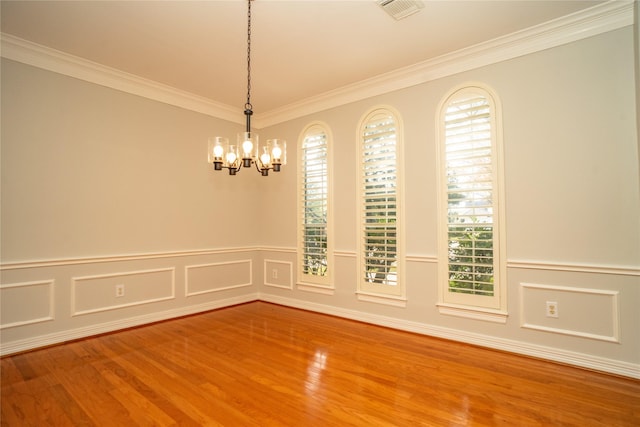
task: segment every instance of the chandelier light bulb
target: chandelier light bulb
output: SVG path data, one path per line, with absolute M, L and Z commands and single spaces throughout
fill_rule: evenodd
M 236 154 L 233 152 L 228 152 L 226 157 L 227 163 L 231 164 L 235 163 L 236 159 Z
M 246 139 L 242 144 L 243 151 L 245 155 L 245 157 L 249 157 L 250 156 L 253 149 L 253 143 L 250 141 L 252 140 Z

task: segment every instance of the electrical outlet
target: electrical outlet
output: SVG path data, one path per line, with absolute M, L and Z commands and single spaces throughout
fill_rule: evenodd
M 273 270 L 272 268 L 272 279 L 277 279 L 278 277 L 278 270 L 274 268 Z
M 124 284 L 118 284 L 117 286 L 116 284 L 115 291 L 116 297 L 123 297 L 125 294 Z
M 558 303 L 554 301 L 547 301 L 546 304 L 546 316 L 548 317 L 557 318 L 559 317 L 558 308 Z

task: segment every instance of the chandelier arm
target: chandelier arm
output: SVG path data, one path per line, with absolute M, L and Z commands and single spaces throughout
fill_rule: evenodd
M 273 168 L 267 167 L 262 167 L 258 165 L 259 160 L 261 162 L 259 158 L 256 158 L 254 161 L 257 171 L 261 173 L 262 176 L 268 176 L 268 171 L 272 169 Z

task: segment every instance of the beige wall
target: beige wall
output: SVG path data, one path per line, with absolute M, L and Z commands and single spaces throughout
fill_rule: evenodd
M 640 2 L 636 1 L 634 3 L 634 23 L 635 67 L 635 84 L 636 102 L 636 106 L 640 106 Z M 638 145 L 638 150 L 640 153 L 640 114 L 637 114 L 636 121 L 637 125 Z M 639 154 L 638 162 L 640 163 L 640 156 Z
M 241 126 L 6 60 L 2 61 L 2 344 L 4 353 L 258 298 L 358 319 L 640 377 L 640 338 L 638 334 L 640 294 L 640 210 L 633 39 L 631 26 L 612 32 L 350 104 L 260 130 L 261 138 L 278 137 L 288 139 L 288 166 L 266 179 L 246 170 L 234 178 L 212 172 L 206 162 L 207 137 L 215 133 L 234 134 Z M 509 316 L 506 325 L 445 315 L 437 311 L 435 117 L 437 104 L 450 88 L 467 81 L 480 81 L 492 87 L 502 100 L 505 147 Z M 407 308 L 358 301 L 356 297 L 356 125 L 366 110 L 383 103 L 400 111 L 404 125 L 406 201 Z M 299 290 L 295 285 L 296 207 L 296 144 L 303 127 L 318 119 L 328 124 L 332 132 L 335 218 L 335 293 L 328 295 Z M 562 315 L 555 324 L 541 315 L 545 299 L 559 300 Z M 115 297 L 114 288 L 124 283 L 125 297 Z M 262 273 L 279 269 L 277 281 Z
M 252 244 L 257 227 L 252 215 L 259 179 L 242 173 L 234 181 L 213 176 L 206 161 L 206 139 L 216 131 L 234 135 L 241 126 L 3 59 L 2 69 L 2 262 L 162 251 L 202 249 Z
M 334 141 L 334 162 L 336 275 L 334 295 L 322 295 L 294 289 L 263 288 L 263 298 L 366 320 L 371 319 L 444 336 L 462 336 L 470 341 L 495 340 L 509 348 L 512 342 L 590 354 L 636 364 L 640 363 L 640 338 L 638 334 L 640 294 L 640 209 L 632 28 L 627 28 L 343 106 L 284 123 L 262 131 L 297 141 L 301 130 L 311 121 L 320 120 L 329 125 Z M 437 105 L 448 90 L 467 81 L 478 81 L 490 85 L 500 97 L 503 109 L 505 160 L 508 285 L 508 319 L 506 325 L 442 315 L 437 311 L 436 264 L 436 178 L 435 119 Z M 399 110 L 404 122 L 406 210 L 407 308 L 399 308 L 358 301 L 356 293 L 356 128 L 361 116 L 371 107 L 383 104 Z M 280 225 L 263 231 L 262 243 L 291 248 L 289 255 L 268 254 L 295 262 L 295 222 L 295 173 L 288 169 L 285 182 L 264 189 L 283 209 L 267 211 L 267 221 Z M 544 317 L 545 300 L 558 301 L 563 314 L 554 320 Z
M 4 59 L 2 63 L 1 198 L 1 257 L 0 320 L 3 353 L 255 299 L 257 291 L 252 250 L 259 225 L 254 214 L 258 208 L 260 176 L 241 172 L 235 179 L 215 175 L 207 163 L 207 137 L 217 132 L 235 134 L 242 126 Z M 115 297 L 115 286 L 124 284 L 125 296 Z

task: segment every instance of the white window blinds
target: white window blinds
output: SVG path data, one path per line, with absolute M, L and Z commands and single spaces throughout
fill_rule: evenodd
M 369 116 L 362 129 L 361 156 L 361 176 L 362 190 L 361 222 L 362 254 L 361 273 L 365 283 L 370 284 L 393 286 L 398 285 L 397 252 L 397 126 L 393 116 L 389 112 L 383 111 Z
M 307 132 L 302 142 L 300 199 L 301 203 L 300 234 L 301 270 L 304 275 L 317 276 L 326 276 L 328 271 L 327 242 L 328 185 L 327 162 L 327 136 L 324 131 Z
M 491 123 L 491 107 L 486 97 L 478 94 L 470 93 L 464 96 L 454 98 L 447 106 L 444 120 L 445 132 L 446 193 L 447 207 L 448 275 L 448 291 L 476 295 L 493 296 L 495 260 L 494 255 L 494 195 L 495 181 L 494 160 Z

